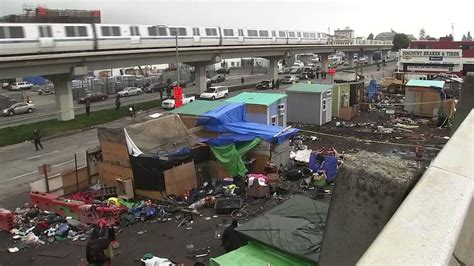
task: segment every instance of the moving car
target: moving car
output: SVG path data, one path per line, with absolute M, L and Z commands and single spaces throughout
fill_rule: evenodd
M 218 69 L 217 68 L 216 73 L 221 74 L 230 74 L 230 70 L 229 69 L 219 68 L 221 69 Z
M 281 81 L 282 84 L 292 84 L 294 82 L 299 82 L 299 78 L 297 76 L 293 75 L 286 75 Z
M 100 92 L 92 92 L 94 93 L 89 93 L 85 96 L 78 99 L 77 98 L 77 103 L 82 104 L 86 103 L 87 101 L 92 102 L 103 101 L 107 99 L 108 97 L 108 95 Z
M 120 90 L 117 94 L 121 96 L 122 97 L 126 97 L 134 95 L 139 95 L 143 92 L 142 91 L 140 88 L 136 87 L 127 87 L 121 91 Z
M 30 113 L 34 111 L 35 107 L 35 105 L 30 103 L 22 102 L 20 103 L 16 103 L 9 107 L 2 110 L 2 115 L 5 116 L 9 116 L 17 114 L 28 113 Z
M 38 95 L 48 95 L 53 94 L 55 93 L 54 89 L 46 88 L 42 88 L 44 89 L 39 89 L 38 91 Z
M 28 82 L 15 82 L 17 83 L 13 83 L 10 87 L 10 90 L 15 90 L 15 91 L 31 89 L 33 86 L 34 85 Z
M 214 100 L 220 98 L 227 98 L 228 94 L 228 88 L 225 86 L 214 86 L 216 87 L 211 87 L 208 89 L 203 93 L 200 96 L 201 99 L 209 99 Z
M 314 79 L 315 78 L 315 74 L 312 72 L 303 72 L 299 75 L 299 79 L 302 80 Z
M 216 83 L 223 82 L 225 81 L 225 77 L 222 75 L 216 75 L 211 78 L 211 83 Z
M 175 107 L 175 99 L 168 99 L 162 102 L 162 108 L 167 109 L 174 109 Z M 195 100 L 195 96 L 193 96 L 187 97 L 184 93 L 183 96 L 182 102 L 184 106 L 185 105 L 189 103 L 194 101 Z
M 163 89 L 164 91 L 168 85 L 168 84 L 161 82 L 157 83 L 154 83 L 149 86 L 144 88 L 144 91 L 147 93 L 151 93 L 158 92 Z
M 271 81 L 267 80 L 265 80 L 260 82 L 256 85 L 256 89 L 261 90 L 272 89 L 272 85 Z

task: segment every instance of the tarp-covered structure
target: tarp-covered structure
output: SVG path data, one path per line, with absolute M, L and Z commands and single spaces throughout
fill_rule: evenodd
M 98 132 L 100 144 L 110 143 L 126 145 L 129 154 L 130 166 L 133 172 L 135 189 L 151 191 L 165 191 L 165 171 L 177 166 L 192 162 L 198 163 L 209 159 L 209 150 L 194 147 L 198 142 L 198 138 L 191 134 L 186 127 L 181 121 L 179 116 L 175 114 L 171 114 L 154 119 L 120 128 L 99 128 Z
M 227 103 L 216 108 L 201 115 L 197 123 L 198 126 L 204 126 L 207 131 L 218 132 L 220 136 L 213 138 L 201 139 L 209 144 L 214 155 L 231 176 L 243 176 L 247 171 L 242 158 L 246 153 L 259 144 L 262 140 L 275 145 L 283 144 L 287 140 L 297 134 L 298 130 L 290 127 L 286 128 L 270 125 L 248 122 L 245 119 L 245 103 Z
M 259 217 L 255 218 L 235 229 L 248 238 L 276 248 L 284 252 L 315 262 L 317 262 L 319 257 L 323 236 L 325 229 L 329 204 L 324 202 L 316 201 L 304 196 L 296 195 L 282 204 L 276 207 Z

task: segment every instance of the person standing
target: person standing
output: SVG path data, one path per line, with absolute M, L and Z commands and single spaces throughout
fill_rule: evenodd
M 117 111 L 119 111 L 121 106 L 121 103 L 120 96 L 121 95 L 117 94 L 115 102 L 116 110 Z
M 272 89 L 275 89 L 275 80 L 273 79 L 272 78 L 271 83 Z
M 161 86 L 159 89 L 160 96 L 160 100 L 163 100 L 163 94 L 164 88 Z
M 93 230 L 91 237 L 86 246 L 86 254 L 87 262 L 91 265 L 97 265 L 95 266 L 103 265 L 110 261 L 105 252 L 109 248 L 110 244 L 110 240 L 107 238 L 100 237 L 100 233 L 99 230 Z
M 280 86 L 280 81 L 281 83 L 280 79 L 277 79 L 276 84 L 276 89 L 278 90 Z
M 86 114 L 88 118 L 90 114 L 90 102 L 88 99 L 85 104 Z
M 37 147 L 41 147 L 39 148 L 43 149 L 43 146 L 41 142 L 41 135 L 39 131 L 40 130 L 34 129 L 33 132 L 33 141 L 37 152 L 40 149 Z
M 221 246 L 225 249 L 226 253 L 237 249 L 241 246 L 242 242 L 237 231 L 233 230 L 238 226 L 238 222 L 234 219 L 231 224 L 232 225 L 230 225 L 224 229 L 222 236 L 222 242 Z
M 319 78 L 320 71 L 318 69 L 316 72 L 316 79 L 320 79 Z
M 134 117 L 134 112 L 135 114 L 134 108 L 130 103 L 128 106 L 129 115 L 130 117 Z
M 241 85 L 244 85 L 244 77 L 242 75 L 241 80 Z

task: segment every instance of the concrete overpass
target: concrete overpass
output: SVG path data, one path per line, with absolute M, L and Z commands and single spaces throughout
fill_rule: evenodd
M 74 114 L 71 81 L 76 76 L 84 75 L 93 70 L 115 68 L 134 65 L 145 65 L 176 62 L 175 47 L 169 48 L 118 50 L 47 54 L 12 56 L 6 56 L 0 57 L 0 79 L 12 78 L 36 75 L 43 75 L 54 83 L 56 92 L 56 102 L 58 109 L 58 119 L 64 121 L 74 119 Z M 201 91 L 206 90 L 206 66 L 229 58 L 262 57 L 270 60 L 270 78 L 277 79 L 277 62 L 281 59 L 299 53 L 317 53 L 323 60 L 322 69 L 327 69 L 325 62 L 328 56 L 336 50 L 348 53 L 350 61 L 349 65 L 353 64 L 353 53 L 364 51 L 371 60 L 373 51 L 388 51 L 392 46 L 392 42 L 387 42 L 353 39 L 355 40 L 336 40 L 327 45 L 269 45 L 247 46 L 222 46 L 200 47 L 179 47 L 179 58 L 181 62 L 195 67 L 197 77 L 196 82 Z

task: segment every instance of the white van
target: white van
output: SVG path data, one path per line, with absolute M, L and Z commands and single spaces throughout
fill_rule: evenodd
M 225 86 L 213 86 L 215 87 L 211 87 L 203 93 L 200 96 L 201 99 L 209 99 L 213 100 L 221 98 L 227 98 L 228 94 L 228 88 Z

